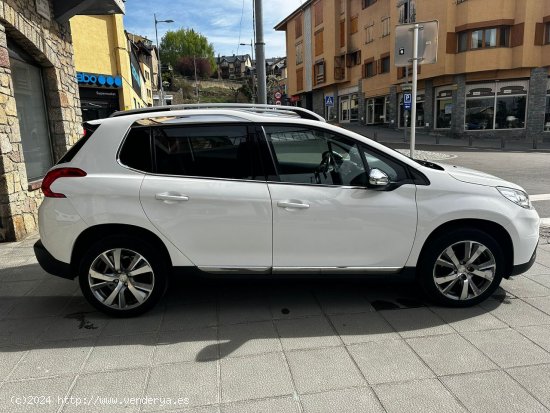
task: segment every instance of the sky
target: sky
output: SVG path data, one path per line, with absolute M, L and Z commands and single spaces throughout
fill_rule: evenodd
M 250 45 L 240 46 L 239 43 L 250 43 L 253 36 L 253 0 L 217 0 L 213 1 L 201 0 L 126 0 L 125 28 L 128 32 L 145 36 L 155 42 L 154 12 L 157 16 L 157 20 L 175 20 L 172 24 L 158 23 L 159 41 L 166 31 L 182 28 L 192 28 L 207 37 L 209 42 L 213 43 L 216 55 L 251 54 Z M 273 27 L 301 5 L 305 0 L 263 0 L 263 12 L 265 47 L 266 58 L 286 56 L 284 32 L 276 32 Z

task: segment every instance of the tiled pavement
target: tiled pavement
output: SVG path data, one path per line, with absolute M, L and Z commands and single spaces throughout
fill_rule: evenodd
M 77 283 L 47 276 L 36 263 L 31 248 L 34 238 L 18 243 L 0 244 L 0 412 L 119 412 L 304 412 L 550 412 L 550 245 L 546 240 L 539 246 L 537 264 L 525 275 L 504 282 L 495 296 L 476 308 L 452 309 L 425 306 L 413 284 L 405 281 L 355 280 L 187 281 L 174 283 L 161 305 L 149 314 L 135 319 L 110 319 L 95 312 L 80 296 Z M 168 399 L 179 401 L 182 405 L 168 405 Z M 158 399 L 136 400 L 147 396 Z

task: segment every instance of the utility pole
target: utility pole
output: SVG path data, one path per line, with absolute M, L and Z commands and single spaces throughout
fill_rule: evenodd
M 251 48 L 251 54 L 252 64 L 251 68 L 252 86 L 252 104 L 256 103 L 255 99 L 256 95 L 256 91 L 255 84 L 256 83 L 255 78 L 254 63 L 254 44 L 252 38 L 250 42 L 251 43 L 240 43 L 241 46 L 250 46 Z
M 258 103 L 263 104 L 267 104 L 266 81 L 265 54 L 265 46 L 263 28 L 263 21 L 262 0 L 254 0 L 254 4 L 256 20 L 255 22 L 256 28 L 256 68 L 258 80 Z
M 158 32 L 157 27 L 158 23 L 173 23 L 174 21 L 170 19 L 166 20 L 157 20 L 156 15 L 154 13 L 155 28 L 156 40 L 158 57 L 159 85 L 159 103 L 162 107 L 165 103 L 163 83 L 162 76 L 162 67 L 160 55 L 160 49 L 158 37 Z

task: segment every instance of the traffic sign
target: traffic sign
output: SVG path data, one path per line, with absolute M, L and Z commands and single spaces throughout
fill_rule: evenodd
M 404 110 L 408 110 L 410 111 L 412 107 L 412 94 L 410 93 L 404 93 L 403 97 L 404 105 Z
M 438 21 L 430 21 L 426 22 L 420 22 L 409 24 L 405 24 L 396 26 L 395 48 L 395 66 L 400 67 L 406 67 L 412 65 L 413 55 L 413 33 L 415 25 L 419 27 L 418 36 L 418 62 L 420 65 L 427 64 L 433 64 L 437 62 L 438 42 L 438 34 L 439 26 Z
M 334 96 L 325 96 L 325 105 L 328 106 L 334 106 Z
M 281 105 L 282 104 L 280 100 L 278 100 L 274 103 L 277 105 Z
M 274 96 L 276 100 L 280 100 L 282 96 L 282 94 L 278 91 L 276 92 L 275 92 Z

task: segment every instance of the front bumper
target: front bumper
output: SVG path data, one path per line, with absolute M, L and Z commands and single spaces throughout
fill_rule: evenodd
M 34 249 L 35 255 L 40 265 L 44 270 L 50 274 L 63 278 L 72 280 L 76 277 L 71 270 L 70 264 L 60 261 L 54 258 L 48 251 L 39 239 L 34 245 Z
M 536 260 L 536 250 L 537 248 L 535 246 L 535 250 L 532 255 L 529 261 L 523 264 L 515 265 L 513 267 L 511 275 L 512 276 L 518 275 L 526 272 L 532 267 Z

